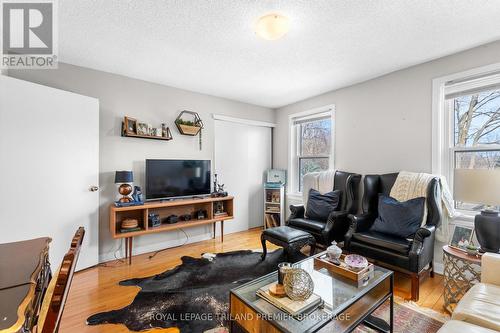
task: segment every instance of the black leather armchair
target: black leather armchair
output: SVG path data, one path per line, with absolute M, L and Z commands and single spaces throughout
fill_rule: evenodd
M 345 248 L 348 252 L 360 254 L 369 258 L 383 266 L 402 272 L 411 276 L 411 299 L 418 300 L 420 278 L 427 270 L 433 278 L 433 262 L 435 235 L 435 230 L 441 223 L 442 216 L 441 201 L 441 189 L 438 177 L 432 179 L 428 186 L 426 203 L 427 209 L 427 217 L 426 224 L 418 230 L 412 239 L 406 239 L 369 230 L 378 215 L 378 201 L 379 193 L 389 195 L 399 173 L 381 175 L 367 175 L 364 179 L 364 193 L 362 201 L 362 215 L 349 215 L 350 226 L 345 238 Z M 429 269 L 425 270 L 428 264 Z
M 330 214 L 326 221 L 321 221 L 309 219 L 304 216 L 305 210 L 304 205 L 290 205 L 291 214 L 289 219 L 287 225 L 296 229 L 303 230 L 313 235 L 316 239 L 317 244 L 329 246 L 333 240 L 339 241 L 343 241 L 346 233 L 349 227 L 348 215 L 357 212 L 359 185 L 361 179 L 361 175 L 342 171 L 336 171 L 334 177 L 334 185 L 332 190 L 340 190 L 341 194 L 338 208 Z

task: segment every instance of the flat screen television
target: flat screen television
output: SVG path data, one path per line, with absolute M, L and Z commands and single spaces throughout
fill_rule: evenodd
M 146 200 L 157 200 L 184 197 L 203 196 L 211 193 L 211 160 L 196 160 L 146 159 Z

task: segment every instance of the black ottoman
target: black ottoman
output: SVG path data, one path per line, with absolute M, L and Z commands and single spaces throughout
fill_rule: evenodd
M 316 242 L 315 238 L 310 234 L 304 231 L 296 229 L 286 226 L 280 226 L 266 229 L 262 232 L 261 237 L 262 248 L 263 248 L 262 260 L 264 260 L 267 254 L 266 240 L 276 245 L 283 247 L 287 256 L 289 255 L 290 251 L 300 251 L 301 248 L 309 244 L 311 248 L 311 254 L 313 254 L 315 250 L 315 246 Z

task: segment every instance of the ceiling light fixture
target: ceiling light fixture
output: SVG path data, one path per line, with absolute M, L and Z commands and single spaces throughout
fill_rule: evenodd
M 257 21 L 255 30 L 257 35 L 262 38 L 266 40 L 276 40 L 283 37 L 289 30 L 289 20 L 287 17 L 277 14 L 269 14 L 259 18 L 259 20 Z

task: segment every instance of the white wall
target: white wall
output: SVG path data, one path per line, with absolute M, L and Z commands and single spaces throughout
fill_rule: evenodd
M 432 136 L 431 110 L 432 106 L 432 82 L 434 78 L 494 63 L 500 62 L 500 40 L 462 52 L 388 74 L 384 76 L 314 97 L 277 109 L 276 119 L 277 123 L 274 140 L 274 166 L 278 168 L 287 168 L 288 156 L 288 118 L 290 114 L 332 104 L 336 106 L 335 168 L 364 174 L 375 173 L 384 173 L 405 170 L 419 172 L 431 172 Z M 441 268 L 442 255 L 441 244 L 437 243 L 435 250 L 435 255 L 437 270 Z
M 9 70 L 9 76 L 23 79 L 97 98 L 100 104 L 100 171 L 99 250 L 101 260 L 113 259 L 113 254 L 120 246 L 120 242 L 110 239 L 108 224 L 109 206 L 116 197 L 116 186 L 114 182 L 114 170 L 133 169 L 136 184 L 144 185 L 144 160 L 148 158 L 213 159 L 214 149 L 214 122 L 210 114 L 214 113 L 263 121 L 274 122 L 274 111 L 269 109 L 178 89 L 112 74 L 61 63 L 58 70 Z M 125 138 L 120 136 L 121 121 L 125 115 L 146 121 L 158 127 L 163 121 L 170 126 L 174 139 L 169 142 L 143 139 Z M 182 109 L 192 110 L 199 113 L 205 125 L 203 132 L 203 151 L 198 149 L 198 137 L 183 136 L 179 134 L 173 122 Z M 170 232 L 137 237 L 134 243 L 134 253 L 140 253 L 182 244 L 185 238 L 183 232 Z M 191 242 L 209 238 L 210 227 L 203 227 L 186 229 Z M 75 126 L 86 126 L 81 124 L 75 118 Z

